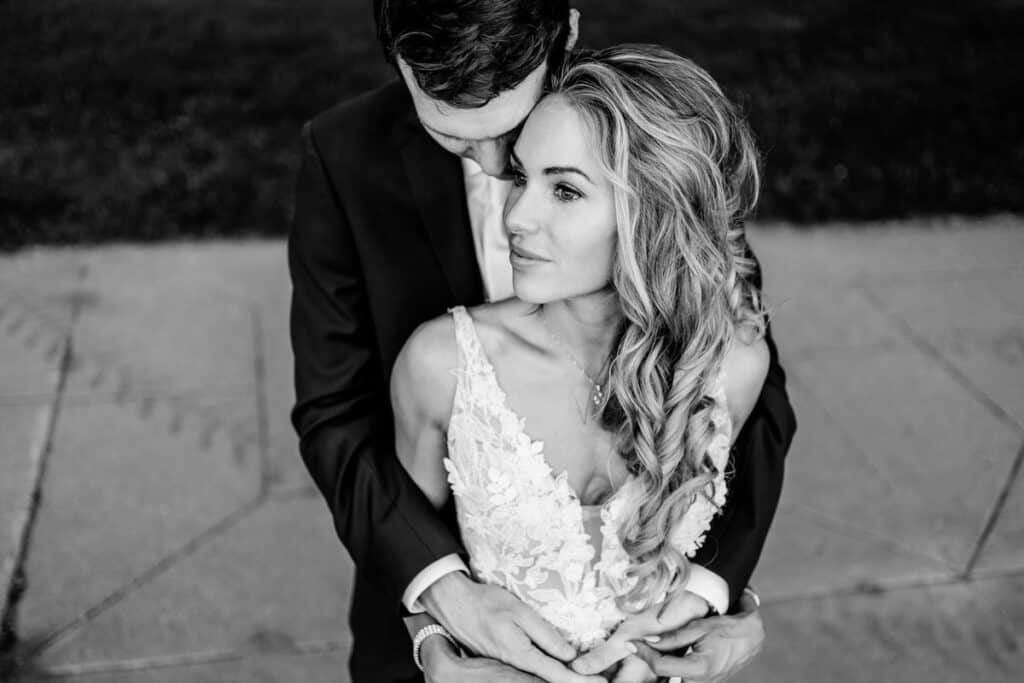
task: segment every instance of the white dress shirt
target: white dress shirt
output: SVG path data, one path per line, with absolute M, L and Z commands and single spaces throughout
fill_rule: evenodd
M 466 190 L 467 204 L 477 260 L 482 277 L 487 301 L 500 301 L 513 295 L 508 239 L 503 226 L 503 210 L 511 182 L 488 176 L 475 161 L 463 158 L 462 165 Z M 470 572 L 458 554 L 451 554 L 436 561 L 422 570 L 407 587 L 403 595 L 403 603 L 409 612 L 416 613 L 425 611 L 418 599 L 425 590 L 441 577 L 455 571 Z M 725 614 L 729 604 L 729 586 L 718 574 L 697 565 L 691 565 L 691 571 L 685 589 L 702 597 L 720 614 Z
M 462 166 L 464 175 L 468 210 L 478 265 L 482 276 L 486 300 L 490 302 L 505 299 L 513 295 L 511 264 L 509 260 L 509 245 L 503 224 L 503 209 L 512 183 L 489 175 L 474 161 L 462 158 Z

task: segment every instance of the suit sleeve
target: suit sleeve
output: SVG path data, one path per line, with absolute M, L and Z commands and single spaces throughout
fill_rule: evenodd
M 730 602 L 735 604 L 755 569 L 776 510 L 783 482 L 785 458 L 796 430 L 796 419 L 786 391 L 786 376 L 779 362 L 777 349 L 769 328 L 766 338 L 770 354 L 770 364 L 765 382 L 755 407 L 745 423 L 731 451 L 732 478 L 729 482 L 728 499 L 722 513 L 715 518 L 703 546 L 694 557 L 694 561 L 722 577 L 729 586 Z M 757 287 L 761 287 L 760 267 L 753 281 Z
M 293 288 L 290 327 L 295 364 L 296 403 L 292 415 L 304 463 L 330 508 L 337 534 L 363 576 L 373 582 L 398 606 L 405 588 L 421 570 L 442 557 L 463 551 L 456 537 L 402 467 L 396 456 L 386 374 L 378 356 L 362 271 L 350 225 L 318 151 L 312 126 L 308 122 L 302 132 L 302 158 L 296 193 L 295 212 L 288 244 L 288 263 Z

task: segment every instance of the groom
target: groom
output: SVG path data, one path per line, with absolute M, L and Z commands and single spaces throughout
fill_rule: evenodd
M 511 275 L 501 217 L 509 149 L 524 119 L 541 95 L 548 72 L 557 67 L 579 32 L 565 0 L 374 0 L 379 38 L 401 78 L 321 114 L 302 129 L 303 155 L 288 255 L 293 291 L 291 321 L 297 400 L 292 416 L 303 459 L 332 512 L 336 530 L 357 568 L 350 619 L 354 639 L 350 673 L 355 682 L 421 680 L 401 616 L 425 610 L 458 640 L 474 640 L 479 658 L 459 658 L 444 637 L 422 638 L 420 654 L 429 680 L 527 680 L 584 681 L 566 665 L 573 652 L 533 611 L 502 589 L 475 583 L 468 577 L 451 507 L 437 514 L 395 458 L 388 384 L 394 359 L 412 330 L 452 306 L 501 299 L 511 294 Z M 772 364 L 758 405 L 737 441 L 729 501 L 695 559 L 694 604 L 723 613 L 739 602 L 758 558 L 779 497 L 784 457 L 796 427 L 773 343 Z M 704 636 L 686 657 L 644 648 L 642 653 L 657 673 L 710 681 L 731 673 L 761 647 L 762 631 L 756 608 L 738 615 L 705 620 L 695 630 Z

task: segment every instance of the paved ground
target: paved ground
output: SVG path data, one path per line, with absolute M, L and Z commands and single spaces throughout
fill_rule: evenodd
M 281 241 L 30 251 L 0 259 L 0 589 L 9 593 L 8 629 L 19 637 L 1 677 L 120 683 L 131 681 L 346 681 L 348 564 L 298 458 L 286 414 L 292 399 L 286 317 L 289 290 Z M 865 229 L 796 230 L 777 226 L 754 229 L 800 429 L 790 457 L 784 500 L 755 581 L 765 596 L 769 644 L 741 681 L 1011 681 L 1024 671 L 1024 487 L 1019 480 L 1024 438 L 1024 220 L 996 218 L 982 221 L 897 224 Z

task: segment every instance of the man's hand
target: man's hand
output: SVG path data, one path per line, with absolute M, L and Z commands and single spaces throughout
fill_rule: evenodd
M 720 683 L 732 677 L 743 668 L 761 651 L 765 636 L 763 624 L 759 611 L 751 598 L 744 594 L 740 603 L 743 612 L 736 615 L 714 617 L 698 620 L 671 633 L 665 634 L 658 641 L 649 644 L 641 641 L 637 643 L 637 656 L 646 661 L 651 670 L 661 676 L 679 676 L 689 683 Z M 681 657 L 665 653 L 678 651 L 690 645 L 690 651 Z
M 636 652 L 637 648 L 633 642 L 650 637 L 658 637 L 665 633 L 672 633 L 694 620 L 705 616 L 710 609 L 706 599 L 684 590 L 677 593 L 665 603 L 660 603 L 627 618 L 605 642 L 572 662 L 572 669 L 581 674 L 590 675 L 603 672 Z M 636 670 L 635 666 L 629 670 Z
M 576 655 L 576 651 L 555 629 L 530 607 L 502 588 L 475 582 L 460 572 L 454 572 L 446 575 L 433 584 L 421 595 L 420 600 L 429 614 L 446 628 L 458 642 L 475 654 L 502 662 L 551 683 L 605 683 L 603 678 L 583 676 L 568 669 L 565 663 Z
M 635 655 L 630 655 L 622 661 L 620 666 L 611 679 L 612 683 L 656 683 L 658 679 L 657 675 L 652 672 L 646 662 L 642 659 Z
M 533 683 L 544 683 L 541 679 L 494 660 L 485 658 L 461 657 L 447 639 L 439 637 L 434 637 L 426 639 L 421 648 L 421 660 L 423 664 L 425 679 L 427 683 Z

